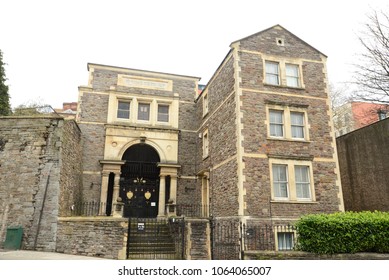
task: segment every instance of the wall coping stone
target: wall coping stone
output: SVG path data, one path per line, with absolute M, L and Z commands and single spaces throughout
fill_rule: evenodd
M 64 120 L 64 117 L 60 116 L 52 115 L 36 115 L 32 116 L 0 116 L 0 119 L 53 119 Z
M 268 260 L 389 260 L 389 254 L 373 253 L 365 252 L 350 254 L 332 254 L 334 255 L 326 254 L 319 254 L 307 252 L 299 251 L 244 251 L 244 260 L 255 260 L 259 259 Z
M 115 217 L 105 216 L 94 216 L 92 217 L 60 217 L 59 216 L 58 221 L 63 222 L 68 222 L 66 221 L 73 222 L 79 222 L 98 221 L 104 221 L 119 222 L 123 222 L 128 221 L 128 218 Z

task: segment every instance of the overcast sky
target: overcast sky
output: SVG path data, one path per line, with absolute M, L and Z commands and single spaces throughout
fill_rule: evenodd
M 87 62 L 201 77 L 200 83 L 206 84 L 227 53 L 231 42 L 279 24 L 320 51 L 328 56 L 328 69 L 330 82 L 337 85 L 350 80 L 352 69 L 351 65 L 356 54 L 361 51 L 356 35 L 363 27 L 368 12 L 372 9 L 389 11 L 388 0 L 328 1 L 298 0 L 258 1 L 250 0 L 221 1 L 205 0 L 165 0 L 111 0 L 107 1 L 91 0 L 68 1 L 22 0 L 0 0 L 0 43 L 9 87 L 12 107 L 30 102 L 45 103 L 57 108 L 62 107 L 62 103 L 77 101 L 78 95 L 78 86 L 88 84 Z

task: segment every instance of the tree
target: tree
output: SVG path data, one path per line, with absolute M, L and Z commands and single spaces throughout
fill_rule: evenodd
M 373 11 L 368 17 L 368 22 L 364 25 L 365 29 L 360 33 L 359 40 L 364 50 L 364 51 L 361 55 L 361 59 L 359 63 L 355 65 L 357 70 L 354 77 L 354 81 L 358 86 L 358 91 L 357 98 L 367 101 L 376 101 L 389 103 L 389 16 L 382 11 L 381 12 Z
M 9 101 L 8 86 L 5 84 L 6 78 L 3 60 L 2 52 L 0 49 L 0 116 L 6 116 L 11 114 L 11 109 Z
M 337 136 L 339 135 L 341 130 L 346 126 L 351 124 L 346 123 L 343 121 L 349 117 L 346 116 L 351 113 L 349 109 L 349 105 L 352 100 L 351 93 L 347 93 L 347 88 L 344 86 L 335 86 L 331 83 L 329 86 L 329 94 L 331 105 L 333 119 L 333 123 L 336 135 Z
M 53 108 L 49 105 L 48 104 L 44 104 L 41 100 L 37 99 L 39 100 L 30 100 L 23 104 L 19 105 L 16 107 L 14 109 L 13 115 L 16 116 L 33 116 L 45 114 L 49 114 L 55 112 Z

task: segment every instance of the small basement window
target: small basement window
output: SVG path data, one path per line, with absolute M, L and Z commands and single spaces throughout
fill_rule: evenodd
M 292 232 L 278 232 L 277 235 L 278 250 L 281 251 L 293 250 L 294 246 L 294 233 Z

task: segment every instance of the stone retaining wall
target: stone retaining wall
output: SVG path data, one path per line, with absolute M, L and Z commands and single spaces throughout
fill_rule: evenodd
M 56 251 L 62 253 L 78 255 L 101 257 L 109 259 L 125 259 L 126 249 L 126 240 L 128 225 L 128 219 L 120 218 L 116 219 L 109 217 L 71 217 L 67 218 L 59 218 L 58 226 Z
M 252 251 L 244 253 L 244 259 L 247 260 L 389 260 L 389 254 L 364 253 L 346 254 L 322 255 L 312 253 L 295 251 L 287 252 L 262 251 L 261 251 Z

